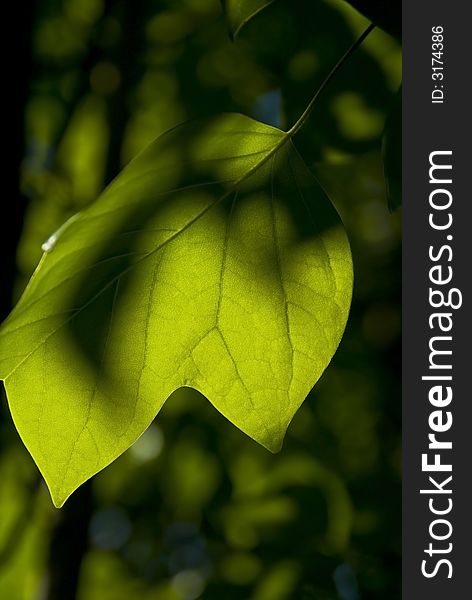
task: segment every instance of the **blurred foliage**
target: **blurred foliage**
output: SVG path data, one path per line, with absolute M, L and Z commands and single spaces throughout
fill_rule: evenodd
M 391 210 L 394 210 L 402 205 L 402 94 L 400 88 L 391 111 L 386 120 L 382 145 L 384 169 L 388 202 Z
M 190 600 L 200 598 L 208 600 L 394 600 L 400 596 L 400 407 L 399 395 L 400 275 L 400 215 L 388 212 L 380 149 L 384 122 L 401 80 L 401 48 L 396 40 L 378 29 L 329 85 L 296 143 L 341 213 L 352 245 L 355 273 L 354 299 L 347 330 L 333 362 L 293 420 L 281 454 L 272 455 L 241 434 L 196 393 L 180 389 L 168 401 L 154 424 L 128 452 L 93 480 L 91 488 L 91 515 L 75 521 L 76 536 L 86 531 L 89 545 L 81 555 L 78 600 Z M 39 260 L 42 242 L 71 215 L 90 203 L 128 160 L 164 130 L 184 120 L 234 110 L 286 128 L 295 121 L 333 64 L 365 27 L 368 21 L 343 0 L 274 2 L 249 21 L 232 43 L 218 0 L 141 0 L 45 0 L 37 4 L 32 35 L 34 69 L 25 114 L 26 153 L 22 169 L 22 187 L 30 202 L 17 255 L 18 271 L 16 298 Z M 0 432 L 0 597 L 12 600 L 52 599 L 52 548 L 61 534 L 59 524 L 72 513 L 54 511 L 29 456 L 15 433 L 4 403 Z

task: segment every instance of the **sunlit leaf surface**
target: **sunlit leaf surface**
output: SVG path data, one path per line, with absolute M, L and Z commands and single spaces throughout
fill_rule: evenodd
M 90 208 L 72 218 L 44 246 L 46 252 L 23 296 L 0 333 L 0 369 L 17 429 L 46 479 L 56 506 L 61 506 L 74 489 L 125 451 L 146 429 L 170 394 L 183 385 L 196 389 L 241 430 L 272 451 L 278 451 L 290 420 L 333 356 L 347 321 L 352 286 L 351 257 L 346 235 L 335 210 L 295 150 L 288 134 L 240 115 L 230 114 L 179 126 L 161 136 L 136 158 Z

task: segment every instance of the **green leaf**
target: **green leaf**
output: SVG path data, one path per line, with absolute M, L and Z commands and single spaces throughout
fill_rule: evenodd
M 333 356 L 347 320 L 352 287 L 352 267 L 348 241 L 337 213 L 297 153 L 288 134 L 240 115 L 230 114 L 203 121 L 186 123 L 162 135 L 129 165 L 91 207 L 76 216 L 45 244 L 46 252 L 19 303 L 0 330 L 0 374 L 5 381 L 11 412 L 19 433 L 42 472 L 56 505 L 60 506 L 77 487 L 120 455 L 144 432 L 172 391 L 186 385 L 202 392 L 227 419 L 271 451 L 278 451 L 290 420 Z
M 274 1 L 275 0 L 223 0 L 223 7 L 225 12 L 231 36 L 234 39 L 239 33 L 246 23 L 248 23 L 251 19 Z
M 379 27 L 396 38 L 401 40 L 402 24 L 402 5 L 401 0 L 345 0 Z
M 382 144 L 383 161 L 388 203 L 390 210 L 394 210 L 402 205 L 402 91 L 400 87 L 392 111 L 386 121 Z

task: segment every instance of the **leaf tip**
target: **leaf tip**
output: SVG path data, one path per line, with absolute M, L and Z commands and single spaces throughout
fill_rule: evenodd
M 47 480 L 45 479 L 51 498 L 53 504 L 56 509 L 61 509 L 64 505 L 74 490 L 70 491 L 70 493 L 65 493 L 57 488 L 51 486 Z
M 65 486 L 60 484 L 57 479 L 55 481 L 49 477 L 40 469 L 42 475 L 47 487 L 53 504 L 56 509 L 61 509 L 74 492 L 79 488 L 81 484 L 71 487 L 66 488 Z
M 262 439 L 257 440 L 261 445 L 273 454 L 276 454 L 280 452 L 283 446 L 284 438 L 285 438 L 286 428 L 281 432 L 271 436 L 267 436 Z

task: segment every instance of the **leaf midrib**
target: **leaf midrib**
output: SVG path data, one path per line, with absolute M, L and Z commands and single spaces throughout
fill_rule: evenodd
M 136 266 L 153 255 L 188 229 L 198 221 L 211 210 L 225 200 L 236 191 L 238 186 L 248 179 L 255 173 L 287 143 L 292 137 L 291 131 L 286 132 L 273 128 L 276 131 L 280 131 L 282 134 L 281 138 L 267 154 L 243 175 L 230 184 L 230 189 L 205 208 L 173 235 L 168 238 L 162 243 L 127 267 L 120 273 L 116 275 L 108 282 L 89 300 L 81 307 L 77 309 L 72 315 L 51 332 L 28 353 L 2 380 L 6 382 L 37 350 L 66 325 L 74 319 L 80 314 L 98 298 L 112 285 Z M 172 190 L 167 193 L 174 193 Z M 58 315 L 51 315 L 53 317 Z

